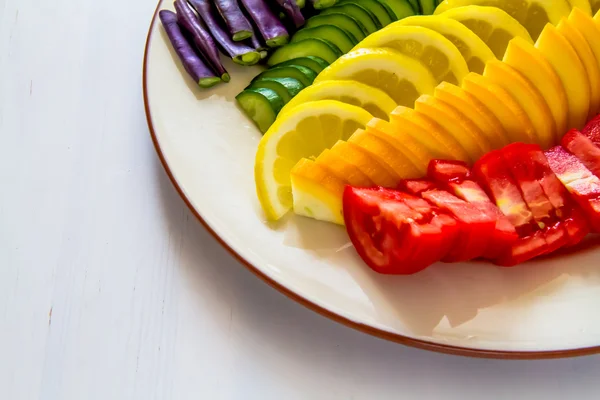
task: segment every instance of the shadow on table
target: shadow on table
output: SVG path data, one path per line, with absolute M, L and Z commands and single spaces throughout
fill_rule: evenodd
M 414 275 L 406 276 L 389 276 L 378 274 L 367 268 L 348 268 L 349 272 L 358 283 L 377 309 L 383 308 L 393 311 L 394 316 L 417 335 L 429 336 L 445 316 L 450 327 L 456 327 L 469 321 L 476 317 L 479 310 L 502 303 L 512 302 L 513 307 L 518 303 L 534 302 L 539 296 L 549 295 L 564 284 L 567 276 L 577 276 L 595 280 L 600 280 L 600 269 L 591 262 L 583 263 L 572 263 L 568 257 L 573 250 L 555 255 L 550 259 L 527 263 L 513 268 L 498 267 L 486 262 L 474 262 L 455 264 L 447 264 L 439 263 Z M 590 237 L 576 249 L 580 257 L 600 247 L 600 236 Z M 387 321 L 390 326 L 394 326 L 396 321 Z
M 496 266 L 484 261 L 448 264 L 439 263 L 416 274 L 408 276 L 394 276 L 375 273 L 359 259 L 343 228 L 306 218 L 296 217 L 294 221 L 288 220 L 284 244 L 309 251 L 328 261 L 332 268 L 340 268 L 351 275 L 371 302 L 375 311 L 380 312 L 379 320 L 400 331 L 408 329 L 417 336 L 431 336 L 434 330 L 444 319 L 452 329 L 474 319 L 480 310 L 502 303 L 510 303 L 513 308 L 527 302 L 534 302 L 541 296 L 550 295 L 568 281 L 567 277 L 582 277 L 588 280 L 600 280 L 600 271 L 593 259 L 593 250 L 600 247 L 600 235 L 591 235 L 577 246 L 534 261 L 510 268 Z
M 375 390 L 379 384 L 398 385 L 398 390 L 403 390 L 402 385 L 410 385 L 410 376 L 420 383 L 422 375 L 435 376 L 437 385 L 462 386 L 465 374 L 482 385 L 497 383 L 498 376 L 515 386 L 555 384 L 572 385 L 584 379 L 595 379 L 600 373 L 599 357 L 586 358 L 545 361 L 506 362 L 501 360 L 480 360 L 449 356 L 405 347 L 360 333 L 321 317 L 289 300 L 254 277 L 219 245 L 187 209 L 157 161 L 157 174 L 169 231 L 180 233 L 184 238 L 178 260 L 186 285 L 196 298 L 197 303 L 219 304 L 228 303 L 231 307 L 230 315 L 212 314 L 212 319 L 202 322 L 216 326 L 226 335 L 245 335 L 236 341 L 245 343 L 237 352 L 249 352 L 253 356 L 266 358 L 266 363 L 273 363 L 273 373 L 285 381 L 294 382 L 294 375 L 277 367 L 285 358 L 287 367 L 300 369 L 317 381 L 326 373 L 330 379 L 339 371 L 350 371 Z M 585 275 L 589 279 L 598 279 L 598 272 L 566 264 L 562 266 L 503 269 L 482 265 L 463 265 L 453 269 L 448 265 L 441 265 L 429 272 L 411 277 L 385 277 L 374 274 L 365 268 L 353 273 L 355 279 L 372 281 L 381 291 L 369 290 L 367 294 L 373 302 L 396 302 L 392 293 L 406 291 L 403 300 L 413 297 L 411 306 L 398 305 L 398 316 L 414 326 L 415 331 L 428 332 L 444 314 L 454 325 L 469 319 L 480 308 L 492 303 L 521 296 L 566 273 Z M 494 290 L 487 296 L 479 295 L 492 280 L 500 280 L 506 292 Z M 430 285 L 444 294 L 430 299 L 418 290 Z M 449 287 L 445 279 L 454 275 L 462 276 L 457 287 Z M 485 300 L 472 305 L 465 310 L 464 305 L 472 301 L 474 297 Z M 426 323 L 422 322 L 422 313 L 430 313 Z M 598 240 L 592 240 L 590 247 L 598 246 Z M 263 350 L 277 348 L 275 352 Z

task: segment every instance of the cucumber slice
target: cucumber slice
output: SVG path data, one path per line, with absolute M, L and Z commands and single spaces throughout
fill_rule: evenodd
M 327 8 L 332 6 L 337 3 L 337 0 L 313 0 L 313 7 L 317 10 L 319 10 Z
M 340 49 L 328 41 L 316 38 L 313 38 L 300 41 L 294 43 L 290 43 L 277 49 L 266 62 L 270 66 L 298 57 L 309 56 L 316 56 L 321 58 L 330 64 L 343 55 Z
M 391 9 L 386 5 L 376 0 L 341 0 L 338 4 L 344 4 L 348 3 L 352 4 L 356 4 L 363 7 L 371 12 L 383 27 L 388 25 L 395 20 L 396 20 L 395 15 Z
M 252 83 L 261 79 L 266 78 L 293 78 L 299 81 L 305 86 L 310 86 L 313 82 L 317 75 L 317 73 L 309 68 L 303 66 L 297 65 L 290 65 L 286 66 L 278 67 L 271 68 L 263 72 L 253 79 Z
M 381 2 L 386 4 L 390 7 L 395 14 L 398 20 L 410 16 L 420 14 L 420 6 L 417 0 L 377 0 Z
M 260 131 L 264 134 L 275 120 L 277 115 L 284 104 L 280 96 L 273 90 L 265 88 L 255 88 L 251 89 L 246 89 L 236 96 L 236 99 L 246 115 L 256 124 Z
M 292 78 L 281 78 L 265 77 L 252 82 L 248 89 L 261 88 L 266 88 L 275 91 L 283 101 L 285 105 L 305 87 L 299 80 Z
M 434 12 L 436 7 L 435 0 L 419 0 L 420 8 L 421 13 L 424 15 L 432 15 Z
M 366 29 L 369 35 L 370 34 L 382 28 L 379 23 L 372 13 L 363 7 L 359 5 L 350 3 L 340 4 L 333 7 L 328 8 L 322 11 L 320 15 L 326 15 L 332 13 L 340 13 L 349 15 L 354 18 L 362 24 Z
M 346 14 L 338 13 L 328 13 L 330 14 L 317 15 L 308 19 L 305 26 L 306 28 L 310 28 L 323 25 L 332 25 L 337 26 L 353 35 L 359 43 L 362 40 L 368 35 L 366 28 L 358 21 L 354 18 Z
M 272 68 L 291 65 L 296 65 L 303 66 L 309 68 L 318 74 L 329 65 L 326 61 L 319 57 L 313 56 L 306 56 L 304 57 L 300 57 L 289 60 L 273 66 Z
M 335 45 L 344 53 L 348 52 L 358 43 L 356 39 L 352 37 L 341 29 L 332 25 L 322 25 L 317 27 L 301 29 L 293 36 L 290 42 L 292 43 L 311 38 L 321 38 L 329 41 Z

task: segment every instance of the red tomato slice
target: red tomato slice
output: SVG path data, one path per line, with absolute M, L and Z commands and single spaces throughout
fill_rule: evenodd
M 398 189 L 407 193 L 415 195 L 419 195 L 423 192 L 429 190 L 435 189 L 436 187 L 435 183 L 429 180 L 425 179 L 407 179 L 401 181 L 398 186 Z
M 495 231 L 492 239 L 482 255 L 484 258 L 493 259 L 509 249 L 512 244 L 518 237 L 515 228 L 496 206 L 494 205 L 485 192 L 477 183 L 471 180 L 471 171 L 466 163 L 459 161 L 433 160 L 429 163 L 428 174 L 430 178 L 438 182 L 459 198 L 479 209 L 483 213 L 493 217 L 496 221 Z
M 550 167 L 557 177 L 570 193 L 572 198 L 577 202 L 582 209 L 595 232 L 600 232 L 600 179 L 591 173 L 579 159 L 565 150 L 562 146 L 557 146 L 545 152 Z
M 533 165 L 535 169 L 535 174 L 544 192 L 555 210 L 556 216 L 562 219 L 565 208 L 569 208 L 574 205 L 570 198 L 567 190 L 557 177 L 552 170 L 544 153 L 540 151 L 537 151 L 530 154 Z
M 461 182 L 456 180 L 450 183 L 446 183 L 447 188 L 461 199 L 475 206 L 483 212 L 494 216 L 496 223 L 496 229 L 493 239 L 483 255 L 484 258 L 493 259 L 500 253 L 507 250 L 518 237 L 515 229 L 510 222 L 491 201 L 481 187 L 473 181 L 468 180 Z M 425 179 L 417 180 L 405 180 L 400 183 L 399 189 L 414 195 L 419 195 L 426 191 L 436 189 L 437 185 L 432 181 Z M 451 179 L 459 179 L 459 176 L 468 177 L 470 173 L 465 174 L 463 170 L 462 175 L 454 174 Z M 450 164 L 455 165 L 467 165 L 463 163 L 451 161 Z M 443 161 L 441 161 L 435 165 L 442 165 Z
M 570 240 L 569 245 L 570 247 L 579 243 L 584 239 L 586 235 L 590 233 L 591 229 L 590 225 L 587 221 L 586 217 L 579 207 L 571 209 L 569 214 L 564 220 L 564 226 Z
M 484 258 L 491 259 L 496 258 L 508 250 L 518 238 L 515 228 L 504 214 L 495 206 L 481 187 L 475 182 L 470 180 L 466 180 L 462 182 L 453 182 L 448 185 L 451 191 L 459 198 L 477 207 L 483 212 L 493 216 L 496 222 L 494 235 L 483 255 Z
M 414 257 L 418 259 L 423 258 L 438 261 L 442 259 L 451 249 L 460 232 L 460 226 L 456 219 L 449 215 L 442 213 L 442 210 L 423 199 L 401 193 L 401 195 L 406 204 L 414 210 L 423 215 L 433 215 L 429 223 L 442 231 L 442 235 L 436 243 L 425 243 L 419 249 L 419 255 Z M 432 229 L 428 226 L 424 224 L 423 228 L 427 230 Z
M 580 160 L 594 175 L 600 177 L 600 147 L 597 147 L 591 140 L 576 129 L 572 129 L 561 139 L 561 145 Z
M 490 196 L 496 205 L 516 229 L 521 238 L 533 233 L 537 226 L 533 225 L 533 216 L 531 211 L 525 202 L 517 185 L 507 168 L 506 163 L 500 151 L 493 151 L 483 156 L 480 160 L 476 162 L 473 168 L 473 173 L 477 181 L 486 191 Z
M 343 198 L 343 208 L 346 227 L 351 240 L 362 259 L 375 271 L 386 274 L 410 274 L 420 271 L 441 258 L 454 242 L 456 236 L 457 224 L 454 219 L 444 214 L 437 208 L 418 198 L 395 190 L 380 188 L 354 188 L 347 185 Z
M 435 159 L 430 161 L 428 168 L 428 177 L 433 180 L 439 182 L 444 183 L 452 181 L 469 179 L 471 174 L 468 164 L 464 162 L 456 160 L 443 160 Z
M 531 235 L 519 239 L 515 242 L 509 251 L 503 254 L 498 258 L 494 260 L 494 263 L 501 266 L 513 266 L 524 262 L 541 255 L 545 254 L 547 247 L 547 243 L 542 232 L 538 231 Z
M 522 196 L 532 213 L 534 219 L 542 229 L 547 224 L 552 221 L 554 208 L 545 194 L 537 178 L 534 164 L 531 160 L 531 153 L 542 150 L 538 146 L 520 143 L 514 143 L 503 148 L 501 152 L 512 176 L 520 190 Z
M 578 243 L 590 232 L 590 227 L 578 205 L 574 203 L 565 187 L 560 181 L 550 167 L 548 160 L 542 151 L 538 150 L 529 154 L 535 169 L 535 174 L 538 181 L 555 210 L 554 213 L 557 218 L 563 222 L 563 227 L 569 239 L 569 247 Z
M 582 131 L 582 133 L 592 141 L 596 146 L 600 147 L 600 114 L 588 122 Z
M 563 226 L 562 222 L 557 222 L 553 225 L 548 226 L 542 231 L 547 244 L 547 248 L 545 254 L 549 254 L 569 244 L 569 237 L 566 232 Z
M 504 266 L 512 266 L 543 254 L 554 248 L 555 241 L 554 234 L 554 229 L 549 232 L 549 240 L 545 239 L 546 233 L 539 230 L 539 226 L 534 223 L 533 213 L 525 201 L 518 185 L 507 165 L 501 151 L 495 151 L 487 154 L 475 164 L 473 171 L 479 183 L 486 188 L 502 212 L 516 228 L 519 238 L 508 250 L 501 252 L 494 262 Z M 562 233 L 566 237 L 566 232 Z M 550 247 L 548 241 L 552 244 Z
M 569 244 L 569 237 L 562 225 L 551 202 L 544 192 L 540 180 L 543 176 L 539 167 L 532 159 L 537 153 L 542 154 L 541 148 L 537 145 L 531 144 L 516 143 L 507 146 L 502 149 L 503 156 L 509 166 L 511 172 L 521 191 L 521 193 L 532 213 L 535 220 L 540 228 L 543 232 L 547 243 L 546 253 L 550 253 L 568 244 Z
M 496 222 L 493 216 L 483 212 L 476 207 L 462 200 L 446 191 L 437 189 L 422 193 L 422 197 L 443 210 L 449 212 L 459 223 L 459 234 L 455 243 L 451 250 L 442 260 L 446 262 L 465 261 L 477 258 L 484 254 L 494 234 Z
M 443 234 L 449 236 L 450 240 L 446 238 L 434 248 L 425 248 L 424 250 L 428 252 L 434 252 L 437 262 L 449 252 L 454 242 L 453 238 L 455 238 L 459 233 L 459 225 L 455 219 L 449 215 L 443 214 L 441 210 L 422 198 L 418 198 L 401 192 L 398 196 L 402 198 L 406 205 L 407 205 L 412 209 L 423 215 L 432 215 L 432 212 L 436 214 L 434 219 L 433 217 L 430 223 L 440 227 L 443 231 Z

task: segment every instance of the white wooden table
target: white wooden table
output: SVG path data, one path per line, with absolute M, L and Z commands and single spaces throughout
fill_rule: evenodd
M 430 353 L 383 341 L 333 323 L 293 302 L 267 286 L 231 258 L 196 221 L 172 187 L 156 157 L 146 126 L 141 93 L 141 65 L 146 32 L 156 4 L 142 1 L 66 1 L 0 0 L 0 293 L 0 400 L 283 399 L 597 399 L 600 388 L 600 356 L 550 361 L 524 361 L 477 360 Z

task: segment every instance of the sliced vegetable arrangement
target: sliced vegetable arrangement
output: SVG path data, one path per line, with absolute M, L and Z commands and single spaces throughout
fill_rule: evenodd
M 589 232 L 600 232 L 600 94 L 600 11 L 592 18 L 597 6 L 585 0 L 443 0 L 436 9 L 436 0 L 314 0 L 307 4 L 291 0 L 239 0 L 175 0 L 175 13 L 165 10 L 159 12 L 165 31 L 188 73 L 203 88 L 231 79 L 219 58 L 217 47 L 239 64 L 252 65 L 264 59 L 268 67 L 254 78 L 236 98 L 241 108 L 264 134 L 256 151 L 255 182 L 259 200 L 268 220 L 278 220 L 292 209 L 296 214 L 344 225 L 361 258 L 374 270 L 388 274 L 414 273 L 437 261 L 456 262 L 482 258 L 508 267 L 580 242 Z
M 305 0 L 236 0 L 176 0 L 174 4 L 177 28 L 173 24 L 173 13 L 168 10 L 161 10 L 160 18 L 169 38 L 186 70 L 201 87 L 209 87 L 221 82 L 228 82 L 230 77 L 220 60 L 217 45 L 224 54 L 240 65 L 253 65 L 267 57 L 270 49 L 284 47 L 269 58 L 268 66 L 282 67 L 278 64 L 306 66 L 301 61 L 311 57 L 318 64 L 328 65 L 348 51 L 367 35 L 398 19 L 420 12 L 420 7 L 413 8 L 409 0 L 315 0 L 310 2 L 310 7 L 305 7 Z M 266 95 L 249 87 L 249 92 L 238 98 L 246 100 L 250 98 L 255 101 L 239 103 L 250 117 L 278 115 L 277 103 L 288 102 L 287 98 L 273 100 L 272 93 Z M 273 121 L 255 121 L 258 126 L 268 128 Z M 316 75 L 323 68 L 319 67 L 312 70 Z M 278 78 L 293 78 L 278 73 Z M 271 110 L 261 109 L 270 106 Z
M 344 186 L 352 183 L 358 169 L 369 178 L 371 185 L 395 187 L 400 179 L 422 177 L 431 159 L 460 160 L 472 165 L 485 154 L 513 142 L 535 144 L 547 149 L 558 143 L 568 128 L 581 129 L 589 118 L 597 114 L 600 108 L 591 93 L 598 93 L 598 88 L 592 86 L 589 76 L 600 73 L 600 52 L 593 51 L 600 29 L 599 16 L 593 19 L 577 7 L 563 19 L 562 26 L 569 22 L 570 32 L 547 23 L 534 44 L 518 35 L 511 39 L 502 51 L 503 60 L 492 59 L 487 61 L 481 75 L 472 71 L 462 72 L 466 64 L 461 51 L 462 63 L 451 57 L 441 58 L 445 63 L 425 63 L 432 57 L 420 59 L 422 53 L 434 54 L 435 49 L 444 49 L 450 40 L 430 29 L 397 22 L 367 38 L 392 47 L 358 49 L 342 57 L 319 74 L 315 80 L 315 86 L 331 82 L 326 94 L 310 93 L 315 97 L 364 106 L 349 96 L 334 97 L 331 86 L 353 81 L 378 89 L 399 105 L 389 115 L 372 119 L 345 141 L 332 144 L 319 138 L 326 133 L 315 131 L 305 138 L 295 130 L 280 132 L 287 119 L 295 118 L 297 107 L 286 107 L 262 139 L 259 148 L 272 149 L 273 153 L 257 151 L 255 174 L 256 188 L 268 218 L 275 221 L 292 209 L 298 214 L 343 225 L 342 200 Z M 326 149 L 355 168 L 340 168 L 331 164 L 331 158 L 321 158 L 320 154 Z M 283 153 L 275 141 L 286 139 L 290 135 L 294 137 L 296 152 Z M 291 203 L 287 194 L 284 202 L 274 193 L 291 193 Z M 417 17 L 434 21 L 446 17 L 440 16 Z M 588 56 L 585 68 L 579 53 Z M 459 82 L 455 85 L 446 81 L 451 76 Z M 408 40 L 412 46 L 403 47 L 402 40 Z
M 416 15 L 409 3 L 382 1 L 376 6 L 377 0 L 343 0 L 339 4 L 324 11 L 320 15 L 308 19 L 307 27 L 294 34 L 290 44 L 279 49 L 269 58 L 268 64 L 276 67 L 279 62 L 295 63 L 296 57 L 311 55 L 319 57 L 332 65 L 322 72 L 316 81 L 336 79 L 355 80 L 384 90 L 397 104 L 412 107 L 417 97 L 422 94 L 432 94 L 435 85 L 444 81 L 458 85 L 469 72 L 483 73 L 486 63 L 503 57 L 510 39 L 518 36 L 525 44 L 534 45 L 527 29 L 505 11 L 492 7 L 468 6 L 449 9 L 446 15 Z M 269 127 L 275 119 L 257 121 L 258 116 L 276 117 L 278 112 L 249 108 L 242 104 L 244 110 L 258 126 Z M 257 97 L 251 106 L 272 107 L 268 100 Z M 387 19 L 382 15 L 392 15 L 392 19 Z
M 408 274 L 417 272 L 438 261 L 455 262 L 483 258 L 503 266 L 512 266 L 559 249 L 576 245 L 590 232 L 600 233 L 600 142 L 596 133 L 600 130 L 600 116 L 588 123 L 582 133 L 575 129 L 569 131 L 558 145 L 544 152 L 538 145 L 518 143 L 490 152 L 477 161 L 471 170 L 464 162 L 436 160 L 430 162 L 426 179 L 400 181 L 397 189 L 345 186 L 343 198 L 344 218 L 348 233 L 361 258 L 375 271 L 387 274 Z
M 305 26 L 291 37 L 290 43 L 275 50 L 266 62 L 270 69 L 258 75 L 253 82 L 272 77 L 271 70 L 277 69 L 277 77 L 298 79 L 298 72 L 289 67 L 300 66 L 311 69 L 315 74 L 319 74 L 323 68 L 319 64 L 318 71 L 305 63 L 307 57 L 327 66 L 336 62 L 342 62 L 341 58 L 348 57 L 352 58 L 350 50 L 358 49 L 368 35 L 383 32 L 381 29 L 403 18 L 413 16 L 427 9 L 430 14 L 434 9 L 429 10 L 427 1 L 425 7 L 418 6 L 415 10 L 409 0 L 340 0 L 315 2 L 314 7 L 321 10 L 318 14 L 308 18 Z M 282 98 L 274 98 L 271 93 L 259 93 L 253 90 L 254 85 L 250 85 L 237 98 L 242 109 L 250 117 L 263 133 L 272 125 L 280 111 L 279 105 L 288 103 L 291 99 L 286 96 Z M 304 87 L 310 86 L 314 80 L 314 76 L 309 76 L 303 83 Z M 395 92 L 395 87 L 391 86 L 386 93 Z M 287 70 L 280 70 L 284 65 Z M 427 58 L 427 53 L 421 55 Z M 480 40 L 473 34 L 473 38 Z
M 263 0 L 189 0 L 174 0 L 175 13 L 168 10 L 160 10 L 159 15 L 168 37 L 185 69 L 201 87 L 209 87 L 221 82 L 228 82 L 230 77 L 220 60 L 217 44 L 223 54 L 229 57 L 235 62 L 242 65 L 253 65 L 267 57 L 269 48 L 279 47 L 287 43 L 290 37 L 289 31 L 293 31 L 304 24 L 304 19 L 298 3 L 293 0 L 278 0 L 271 5 Z M 200 69 L 200 62 L 205 68 Z
M 600 12 L 593 18 L 577 5 L 555 25 L 548 23 L 535 35 L 529 26 L 527 36 L 511 22 L 511 38 L 493 52 L 468 51 L 460 44 L 470 40 L 474 49 L 491 42 L 490 36 L 454 35 L 452 43 L 465 61 L 476 54 L 486 54 L 481 73 L 461 72 L 463 65 L 441 38 L 447 28 L 435 21 L 445 16 L 420 17 L 434 34 L 406 19 L 367 37 L 363 42 L 374 43 L 349 53 L 321 72 L 315 81 L 315 87 L 326 82 L 356 82 L 379 89 L 397 104 L 405 100 L 402 96 L 415 96 L 414 105 L 399 105 L 386 117 L 360 121 L 347 141 L 309 124 L 311 107 L 319 110 L 317 120 L 329 122 L 330 126 L 343 126 L 347 123 L 307 96 L 307 102 L 287 108 L 263 137 L 256 158 L 255 178 L 260 201 L 269 219 L 278 219 L 292 207 L 297 214 L 345 225 L 357 252 L 373 270 L 388 274 L 411 274 L 439 261 L 454 262 L 483 258 L 508 267 L 580 242 L 589 232 L 600 233 L 600 94 L 597 81 L 600 74 Z M 329 110 L 335 109 L 335 104 L 356 103 L 350 98 L 330 96 L 327 101 Z M 436 48 L 446 62 L 430 62 Z M 474 9 L 463 12 L 456 8 L 453 16 L 473 15 Z M 488 19 L 495 14 L 484 7 L 478 7 Z M 513 18 L 502 10 L 499 19 Z M 501 26 L 491 26 L 491 31 L 502 31 Z M 466 68 L 480 68 L 477 61 Z M 430 57 L 419 59 L 425 50 Z

